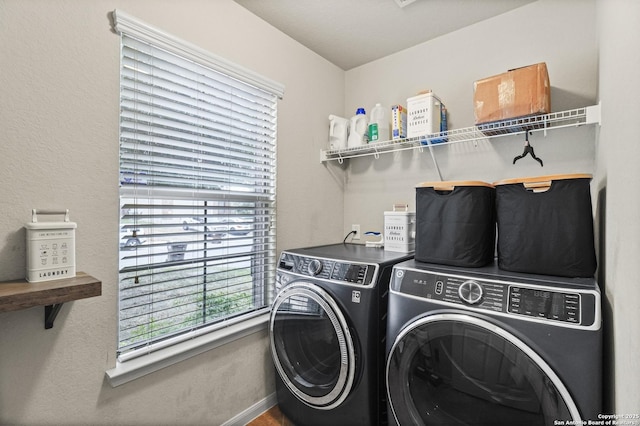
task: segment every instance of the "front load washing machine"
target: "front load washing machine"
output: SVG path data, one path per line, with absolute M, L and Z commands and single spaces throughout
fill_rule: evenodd
M 597 420 L 602 404 L 602 340 L 600 292 L 594 279 L 575 279 L 504 272 L 494 265 L 470 269 L 424 264 L 412 260 L 395 265 L 390 285 L 386 374 L 390 424 L 411 425 L 523 425 L 586 424 L 589 419 Z
M 277 268 L 276 287 L 277 294 L 272 305 L 269 330 L 271 351 L 276 370 L 276 392 L 280 410 L 296 425 L 374 425 L 387 423 L 384 382 L 386 313 L 389 281 L 394 264 L 411 258 L 412 254 L 399 253 L 352 244 L 331 245 L 283 251 Z

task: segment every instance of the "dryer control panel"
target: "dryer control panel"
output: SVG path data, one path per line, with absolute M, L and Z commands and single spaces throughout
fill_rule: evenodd
M 432 302 L 452 306 L 457 306 L 476 311 L 489 311 L 505 315 L 530 318 L 534 320 L 583 326 L 592 326 L 598 317 L 596 306 L 599 302 L 599 295 L 597 291 L 534 285 L 530 284 L 486 279 L 470 276 L 462 276 L 395 267 L 390 287 L 391 291 L 422 298 L 428 299 Z
M 581 316 L 580 294 L 574 293 L 544 290 L 542 289 L 511 286 L 509 289 L 509 303 L 508 308 L 509 312 L 517 314 L 526 315 L 539 318 L 545 318 L 572 323 L 579 324 Z
M 358 285 L 366 286 L 372 284 L 376 269 L 375 265 L 359 263 L 339 261 L 331 259 L 301 256 L 285 252 L 283 252 L 281 256 L 278 268 L 281 270 L 305 276 Z

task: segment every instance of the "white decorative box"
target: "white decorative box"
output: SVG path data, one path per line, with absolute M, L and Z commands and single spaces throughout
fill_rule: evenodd
M 384 211 L 384 249 L 388 251 L 400 252 L 407 253 L 415 250 L 415 212 L 401 211 Z
M 42 210 L 32 209 L 32 222 L 25 225 L 26 231 L 27 262 L 26 275 L 26 281 L 35 282 L 75 277 L 76 273 L 75 266 L 75 235 L 76 223 L 69 221 L 69 210 L 62 211 Z M 50 222 L 38 222 L 37 214 L 46 215 L 64 215 L 64 221 Z
M 430 92 L 411 97 L 407 99 L 407 137 L 410 138 L 441 133 L 442 107 L 442 103 L 438 97 Z

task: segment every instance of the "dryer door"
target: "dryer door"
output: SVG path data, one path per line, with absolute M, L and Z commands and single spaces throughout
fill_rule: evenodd
M 272 355 L 276 369 L 285 384 L 294 395 L 309 406 L 320 409 L 331 409 L 341 404 L 351 391 L 355 375 L 355 356 L 354 343 L 346 319 L 333 298 L 319 286 L 308 282 L 295 282 L 285 287 L 276 297 L 272 306 L 270 321 L 270 338 Z
M 463 313 L 439 313 L 420 318 L 404 328 L 394 342 L 387 361 L 387 390 L 390 407 L 396 422 L 401 425 L 515 425 L 553 425 L 554 421 L 581 420 L 576 405 L 561 380 L 545 361 L 520 339 L 504 329 L 483 319 Z

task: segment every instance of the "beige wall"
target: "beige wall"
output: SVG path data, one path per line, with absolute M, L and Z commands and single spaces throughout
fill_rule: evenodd
M 0 163 L 0 281 L 24 277 L 25 261 L 24 224 L 29 221 L 31 208 L 70 208 L 72 221 L 77 222 L 77 268 L 103 280 L 103 296 L 65 304 L 52 330 L 43 330 L 43 308 L 0 314 L 0 424 L 220 424 L 273 392 L 273 371 L 265 332 L 261 332 L 114 389 L 104 379 L 105 370 L 114 366 L 117 334 L 118 167 L 118 127 L 119 37 L 111 32 L 108 14 L 117 7 L 148 23 L 286 85 L 285 99 L 279 103 L 278 192 L 278 244 L 281 248 L 335 241 L 342 237 L 342 194 L 339 181 L 318 162 L 322 139 L 326 137 L 327 115 L 344 107 L 344 72 L 264 23 L 230 0 L 144 0 L 128 1 L 94 0 L 0 0 L 0 121 L 2 153 Z

